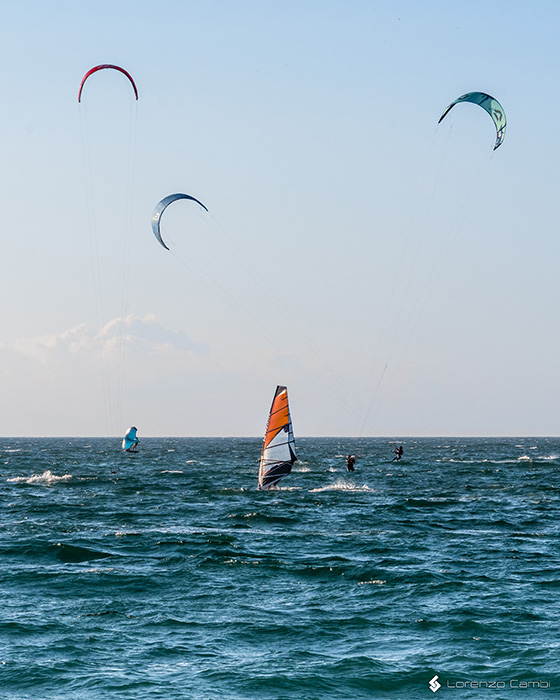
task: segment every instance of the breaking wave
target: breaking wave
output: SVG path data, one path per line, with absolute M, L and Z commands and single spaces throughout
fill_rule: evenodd
M 42 484 L 51 485 L 58 482 L 65 482 L 71 480 L 73 475 L 67 474 L 60 476 L 54 475 L 49 469 L 42 474 L 38 475 L 34 474 L 28 477 L 18 477 L 8 478 L 7 481 L 13 483 Z

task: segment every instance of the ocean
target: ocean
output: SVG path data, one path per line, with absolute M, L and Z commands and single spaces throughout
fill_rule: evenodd
M 261 438 L 144 438 L 138 454 L 122 453 L 118 439 L 0 439 L 1 481 L 0 533 L 2 614 L 0 620 L 0 700 L 153 700 L 348 700 L 387 698 L 560 698 L 560 438 L 403 439 L 403 461 L 390 462 L 396 442 L 388 439 L 295 438 L 299 460 L 276 491 L 259 492 L 256 487 Z M 355 473 L 346 472 L 345 455 L 358 451 Z

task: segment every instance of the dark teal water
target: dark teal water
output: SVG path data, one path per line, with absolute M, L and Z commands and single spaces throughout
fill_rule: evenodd
M 308 700 L 392 698 L 531 698 L 560 696 L 560 439 L 407 439 L 402 463 L 390 463 L 392 444 L 387 440 L 297 439 L 299 462 L 275 493 L 255 490 L 261 439 L 233 439 L 143 439 L 139 455 L 122 454 L 117 439 L 0 439 L 1 490 L 0 529 L 2 615 L 0 619 L 0 699 L 48 700 L 164 699 L 169 700 Z M 361 448 L 355 474 L 346 473 L 344 455 Z M 435 674 L 442 686 L 435 694 L 428 686 Z

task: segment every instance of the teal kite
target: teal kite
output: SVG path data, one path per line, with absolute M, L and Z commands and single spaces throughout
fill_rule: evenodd
M 478 92 L 471 92 L 463 95 L 451 103 L 444 111 L 438 122 L 439 124 L 455 104 L 466 102 L 471 102 L 480 106 L 490 115 L 494 122 L 496 129 L 496 142 L 493 150 L 496 150 L 504 140 L 506 128 L 506 117 L 502 106 L 496 99 L 486 93 Z

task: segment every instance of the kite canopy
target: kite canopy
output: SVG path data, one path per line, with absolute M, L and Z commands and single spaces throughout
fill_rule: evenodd
M 195 198 L 187 194 L 178 193 L 176 194 L 169 195 L 161 200 L 155 207 L 152 218 L 152 229 L 156 238 L 165 249 L 170 250 L 161 237 L 160 227 L 160 223 L 162 215 L 167 206 L 178 199 L 186 199 L 194 201 L 207 211 L 208 211 L 207 207 Z
M 81 103 L 81 97 L 84 85 L 89 76 L 96 72 L 100 70 L 107 69 L 113 69 L 121 72 L 128 78 L 132 85 L 135 95 L 137 101 L 138 99 L 138 92 L 134 81 L 131 75 L 124 69 L 116 65 L 110 64 L 101 64 L 96 66 L 87 72 L 82 80 L 79 91 L 78 100 Z
M 505 113 L 500 103 L 494 98 L 486 93 L 478 92 L 471 92 L 465 94 L 458 98 L 447 107 L 438 121 L 439 124 L 455 104 L 466 102 L 471 102 L 480 106 L 490 115 L 494 122 L 496 129 L 496 142 L 494 148 L 495 151 L 504 140 L 506 128 L 506 118 Z

